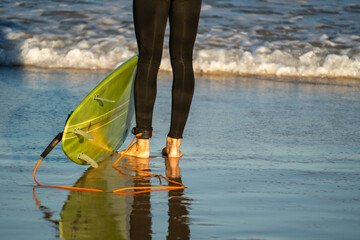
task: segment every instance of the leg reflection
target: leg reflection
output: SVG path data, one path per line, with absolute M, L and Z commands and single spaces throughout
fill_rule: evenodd
M 132 210 L 130 216 L 130 239 L 151 239 L 152 230 L 151 229 L 152 221 L 150 197 L 151 197 L 150 192 L 146 192 L 148 193 L 136 194 L 133 197 Z M 144 159 L 132 157 L 127 156 L 126 159 L 128 164 L 141 170 L 145 170 L 145 171 L 149 169 L 149 159 Z M 137 172 L 134 180 L 134 187 L 141 187 L 150 186 L 150 180 L 149 176 L 141 173 L 142 172 Z
M 187 208 L 189 205 L 189 199 L 184 198 L 184 189 L 175 190 L 169 191 L 169 201 L 168 199 L 169 210 L 168 214 L 169 218 L 168 223 L 169 223 L 168 228 L 168 234 L 167 239 L 171 240 L 174 239 L 190 239 L 189 217 L 188 219 L 189 212 Z M 179 164 L 179 158 L 165 158 L 166 172 L 166 176 L 171 180 L 181 183 L 180 169 Z M 169 182 L 169 186 L 177 186 L 173 183 Z
M 44 218 L 48 221 L 52 222 L 59 231 L 59 237 L 62 239 L 152 239 L 152 219 L 150 197 L 150 192 L 144 192 L 140 194 L 130 195 L 124 196 L 108 192 L 101 193 L 81 192 L 73 191 L 69 192 L 68 198 L 65 202 L 61 211 L 59 221 L 52 220 L 51 210 L 41 205 L 34 188 L 34 199 L 36 203 L 44 213 Z M 149 176 L 141 172 L 136 172 L 135 177 L 132 171 L 124 171 L 123 175 L 130 175 L 133 177 L 120 177 L 118 171 L 113 171 L 111 158 L 100 163 L 98 169 L 88 168 L 75 184 L 76 187 L 94 188 L 109 191 L 121 186 L 126 187 L 142 187 L 151 185 Z M 168 215 L 168 234 L 167 239 L 189 239 L 190 235 L 188 211 L 190 200 L 184 197 L 184 189 L 172 190 L 168 193 L 169 198 L 168 203 L 169 208 Z M 173 181 L 181 182 L 179 163 L 179 158 L 166 158 L 166 176 Z M 149 159 L 142 159 L 131 157 L 125 157 L 126 165 L 132 166 L 145 171 L 149 169 Z M 179 186 L 173 183 L 169 183 L 169 186 Z

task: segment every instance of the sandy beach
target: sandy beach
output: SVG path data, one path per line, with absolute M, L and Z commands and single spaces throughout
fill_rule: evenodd
M 343 80 L 307 79 L 275 79 L 255 77 L 198 76 L 194 99 L 181 150 L 185 153 L 179 164 L 182 183 L 188 188 L 181 190 L 146 193 L 133 196 L 126 196 L 107 193 L 87 193 L 45 188 L 33 188 L 32 172 L 39 155 L 55 135 L 62 130 L 68 113 L 75 108 L 91 89 L 107 75 L 108 71 L 51 70 L 8 67 L 1 67 L 0 72 L 1 108 L 0 129 L 0 233 L 2 239 L 229 239 L 358 239 L 360 217 L 360 144 L 360 84 L 355 80 Z M 138 175 L 131 177 L 115 173 L 109 164 L 113 159 L 106 159 L 98 169 L 77 165 L 67 159 L 58 145 L 39 167 L 37 179 L 44 184 L 53 184 L 101 187 L 159 185 L 158 179 Z M 158 94 L 154 115 L 154 136 L 151 142 L 151 159 L 144 162 L 129 158 L 121 160 L 127 164 L 151 169 L 151 173 L 166 175 L 169 164 L 161 155 L 169 125 L 171 76 L 167 74 L 159 74 Z M 131 141 L 130 135 L 122 148 Z

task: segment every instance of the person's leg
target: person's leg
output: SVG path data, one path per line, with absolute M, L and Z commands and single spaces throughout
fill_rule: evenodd
M 139 57 L 134 86 L 135 109 L 136 123 L 135 134 L 142 133 L 138 138 L 137 142 L 131 147 L 127 153 L 129 155 L 146 158 L 150 156 L 150 139 L 152 135 L 152 122 L 153 108 L 156 96 L 156 87 L 158 70 L 161 62 L 163 47 L 163 42 L 167 20 L 170 4 L 170 0 L 133 0 L 133 12 L 135 31 L 139 52 Z
M 171 63 L 173 71 L 172 105 L 171 122 L 170 129 L 167 140 L 167 145 L 163 152 L 164 155 L 176 157 L 181 156 L 180 148 L 181 140 L 189 112 L 194 90 L 194 75 L 192 63 L 193 51 L 194 44 L 196 37 L 201 6 L 201 0 L 172 0 L 169 16 L 170 22 L 170 47 Z M 173 149 L 177 147 L 177 151 Z
M 133 0 L 133 11 L 135 31 L 139 52 L 139 59 L 134 87 L 136 120 L 136 133 L 140 132 L 144 134 L 139 138 L 150 138 L 152 130 L 152 121 L 153 109 L 156 96 L 157 86 L 157 76 L 159 67 L 161 62 L 163 47 L 163 42 L 167 20 L 170 4 L 170 0 Z

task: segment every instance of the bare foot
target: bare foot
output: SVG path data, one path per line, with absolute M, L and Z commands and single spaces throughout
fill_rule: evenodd
M 150 156 L 150 139 L 137 139 L 137 140 L 128 150 L 125 154 L 125 155 L 132 156 L 140 158 L 149 158 Z M 122 154 L 126 151 L 118 151 L 118 154 Z
M 182 153 L 179 148 L 180 148 L 181 143 L 181 139 L 177 139 L 169 137 L 167 137 L 167 140 L 166 147 L 162 149 L 162 154 L 169 157 L 181 157 L 182 155 Z

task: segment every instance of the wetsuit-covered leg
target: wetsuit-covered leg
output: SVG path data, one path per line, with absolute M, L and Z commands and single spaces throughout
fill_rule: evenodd
M 152 134 L 152 120 L 153 110 L 156 94 L 157 75 L 162 56 L 164 36 L 170 4 L 169 0 L 133 0 L 133 11 L 135 31 L 139 52 L 139 58 L 136 77 L 135 76 L 134 90 L 135 100 L 136 126 L 135 133 L 141 133 L 144 134 L 138 138 L 150 138 Z
M 194 44 L 196 37 L 201 6 L 201 0 L 173 0 L 171 6 L 169 15 L 170 27 L 170 49 L 171 63 L 173 71 L 172 104 L 171 124 L 168 136 L 172 138 L 182 138 L 183 133 L 188 116 L 193 95 L 194 89 L 194 75 L 192 63 L 193 51 Z
M 168 15 L 170 20 L 170 45 L 171 61 L 174 75 L 172 105 L 172 117 L 170 131 L 168 136 L 174 138 L 182 138 L 182 134 L 185 126 L 189 111 L 194 89 L 194 77 L 192 65 L 192 53 L 197 30 L 199 16 L 200 12 L 201 0 L 134 0 L 134 17 L 135 31 L 139 49 L 139 60 L 136 78 L 135 79 L 135 99 L 136 121 L 137 126 L 135 132 L 144 134 L 139 138 L 147 138 L 151 137 L 152 127 L 152 118 L 153 108 L 156 96 L 156 83 L 157 75 L 162 56 L 163 42 L 167 19 Z

